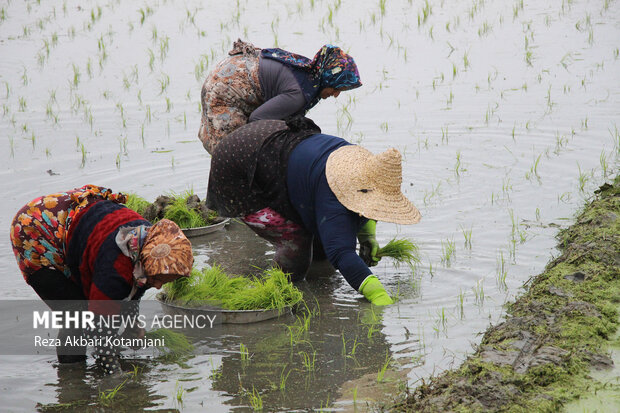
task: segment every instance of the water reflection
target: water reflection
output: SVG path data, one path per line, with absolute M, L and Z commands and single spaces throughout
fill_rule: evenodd
M 57 403 L 37 404 L 37 411 L 44 412 L 60 411 L 95 412 L 100 411 L 104 408 L 120 412 L 147 409 L 152 410 L 159 405 L 158 401 L 166 397 L 157 394 L 153 391 L 147 378 L 152 374 L 153 363 L 147 360 L 133 359 L 125 359 L 120 362 L 125 373 L 121 375 L 103 376 L 97 367 L 84 363 L 56 364 L 57 382 L 48 384 L 56 389 Z M 178 411 L 168 409 L 158 411 Z
M 390 347 L 382 331 L 383 325 L 380 311 L 369 306 L 353 307 L 334 305 L 330 294 L 324 294 L 326 287 L 331 284 L 327 279 L 322 278 L 302 286 L 309 308 L 303 308 L 284 323 L 265 322 L 243 327 L 230 327 L 230 334 L 223 337 L 222 348 L 239 350 L 224 357 L 213 382 L 213 389 L 223 391 L 233 396 L 227 403 L 236 406 L 247 406 L 252 398 L 252 393 L 259 394 L 264 404 L 282 410 L 325 407 L 339 397 L 342 384 L 370 373 L 376 374 L 391 356 Z M 246 354 L 241 345 L 248 349 Z
M 368 303 L 350 298 L 343 300 L 334 300 L 337 291 L 344 281 L 327 261 L 313 263 L 306 281 L 295 284 L 303 291 L 305 303 L 291 316 L 282 317 L 276 321 L 269 321 L 241 326 L 235 325 L 222 325 L 222 339 L 216 345 L 225 355 L 220 366 L 211 373 L 213 390 L 223 391 L 232 397 L 225 403 L 238 407 L 260 402 L 272 408 L 283 410 L 326 407 L 339 397 L 341 385 L 370 373 L 377 374 L 392 356 L 389 344 L 383 332 L 382 309 L 371 307 Z M 211 265 L 216 263 L 231 273 L 247 273 L 252 266 L 264 268 L 271 265 L 272 247 L 254 234 L 242 224 L 232 224 L 225 231 L 207 239 L 193 239 L 193 245 L 199 256 L 207 254 L 206 262 Z

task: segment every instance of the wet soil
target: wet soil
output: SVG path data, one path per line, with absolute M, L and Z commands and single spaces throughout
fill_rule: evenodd
M 543 272 L 526 283 L 526 293 L 508 306 L 505 321 L 488 329 L 476 351 L 458 369 L 449 371 L 425 381 L 403 400 L 389 407 L 389 411 L 422 411 L 427 412 L 466 411 L 556 411 L 572 400 L 589 397 L 604 388 L 608 394 L 616 394 L 616 400 L 610 403 L 617 407 L 620 385 L 617 381 L 604 383 L 594 378 L 596 370 L 610 370 L 615 367 L 609 351 L 618 345 L 617 329 L 619 324 L 620 292 L 620 176 L 612 183 L 601 186 L 595 193 L 595 197 L 579 214 L 574 225 L 558 234 L 561 255 L 551 261 Z

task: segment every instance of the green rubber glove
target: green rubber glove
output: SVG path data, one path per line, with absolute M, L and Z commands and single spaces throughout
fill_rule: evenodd
M 366 224 L 364 224 L 357 234 L 360 245 L 359 255 L 368 267 L 377 265 L 380 259 L 380 258 L 376 256 L 379 249 L 379 245 L 376 239 L 376 221 L 372 220 L 368 220 Z
M 377 277 L 373 275 L 369 275 L 363 282 L 359 288 L 359 292 L 361 293 L 373 304 L 381 306 L 385 305 L 389 305 L 394 303 L 390 296 L 389 296 L 381 283 Z

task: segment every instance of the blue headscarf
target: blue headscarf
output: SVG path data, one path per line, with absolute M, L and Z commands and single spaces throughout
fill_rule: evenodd
M 294 69 L 293 73 L 303 92 L 307 103 L 304 109 L 307 111 L 318 103 L 320 99 L 319 92 L 324 88 L 329 87 L 340 90 L 348 90 L 356 88 L 362 85 L 357 67 L 353 58 L 337 46 L 329 45 L 324 45 L 311 60 L 306 57 L 277 48 L 261 49 L 261 57 L 278 61 Z

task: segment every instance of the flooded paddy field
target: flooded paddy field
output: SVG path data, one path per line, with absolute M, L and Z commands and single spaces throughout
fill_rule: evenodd
M 223 327 L 218 337 L 196 341 L 195 355 L 181 363 L 162 363 L 133 356 L 139 371 L 109 402 L 109 410 L 241 411 L 262 408 L 267 411 L 362 409 L 459 363 L 470 353 L 488 325 L 503 319 L 503 304 L 518 295 L 524 282 L 540 272 L 555 253 L 556 231 L 566 226 L 595 188 L 618 172 L 620 144 L 620 8 L 617 1 L 438 1 L 175 1 L 10 1 L 0 2 L 0 174 L 0 227 L 8 230 L 0 240 L 1 299 L 35 299 L 35 293 L 23 282 L 9 245 L 8 227 L 16 211 L 33 197 L 90 183 L 139 194 L 150 200 L 165 192 L 192 189 L 201 196 L 206 190 L 210 158 L 196 137 L 200 120 L 200 88 L 207 73 L 239 37 L 262 47 L 280 47 L 310 57 L 325 43 L 338 44 L 356 59 L 364 86 L 321 103 L 307 114 L 328 134 L 341 136 L 376 153 L 395 146 L 403 155 L 403 191 L 423 213 L 422 221 L 413 227 L 378 223 L 377 238 L 382 245 L 395 237 L 412 239 L 419 247 L 421 263 L 412 270 L 383 259 L 374 272 L 398 300 L 395 305 L 375 310 L 331 268 L 316 266 L 302 288 L 309 311 L 254 325 Z M 64 406 L 77 411 L 106 409 L 100 393 L 116 386 L 95 374 L 91 358 L 85 370 L 58 367 L 52 354 L 35 356 L 0 355 L 0 400 L 7 411 L 47 410 Z M 234 223 L 219 233 L 193 240 L 197 265 L 219 264 L 232 273 L 252 272 L 252 265 L 267 266 L 274 250 L 241 224 Z

